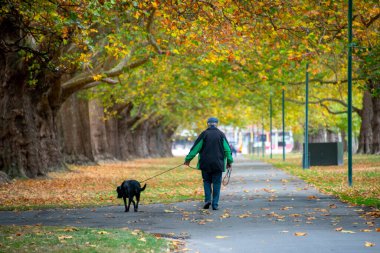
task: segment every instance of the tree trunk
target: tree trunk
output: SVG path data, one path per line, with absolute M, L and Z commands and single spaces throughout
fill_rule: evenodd
M 120 138 L 119 134 L 120 135 L 118 126 L 118 122 L 116 118 L 112 118 L 108 119 L 104 122 L 105 126 L 107 141 L 109 152 L 113 157 L 119 160 L 127 160 L 122 156 L 121 152 L 121 148 L 120 143 L 121 145 Z
M 321 127 L 319 127 L 319 128 L 313 131 L 310 131 L 309 136 L 309 142 L 312 143 L 318 143 L 325 142 L 325 129 Z
M 131 112 L 133 108 L 132 104 L 128 104 L 118 110 L 119 117 L 115 120 L 117 123 L 118 134 L 118 138 L 120 157 L 119 159 L 123 160 L 127 160 L 137 158 L 135 150 L 136 148 L 133 137 L 132 138 L 133 133 L 131 129 L 132 127 L 140 118 L 139 116 L 131 116 Z
M 171 149 L 172 143 L 171 139 L 175 131 L 172 127 L 166 126 L 161 125 L 159 120 L 154 121 L 152 119 L 148 124 L 148 149 L 150 157 L 171 157 L 172 155 Z
M 338 134 L 329 129 L 327 129 L 327 142 L 339 142 L 339 138 Z
M 172 151 L 172 139 L 175 132 L 176 127 L 172 127 L 170 126 L 166 127 L 160 126 L 158 129 L 158 143 L 161 144 L 161 151 L 160 156 L 163 157 L 171 157 L 173 156 Z
M 149 126 L 149 122 L 148 121 L 144 121 L 132 130 L 131 135 L 134 145 L 133 144 L 135 155 L 134 153 L 135 157 L 142 158 L 146 158 L 150 156 L 148 148 L 148 144 L 147 131 Z
M 302 149 L 303 148 L 300 142 L 301 141 L 296 140 L 295 142 L 294 140 L 294 145 L 292 151 L 293 152 L 303 152 Z
M 76 95 L 72 95 L 63 104 L 59 112 L 59 125 L 60 143 L 62 148 L 62 152 L 64 156 L 65 162 L 77 164 L 87 164 L 95 161 L 92 150 L 90 130 L 89 109 L 87 100 L 79 99 Z
M 362 109 L 360 114 L 361 120 L 361 124 L 359 136 L 359 145 L 357 153 L 366 154 L 370 154 L 372 153 L 373 143 L 373 132 L 372 128 L 373 116 L 373 104 L 372 97 L 369 91 L 365 90 L 363 95 L 362 104 Z
M 99 105 L 98 101 L 94 100 L 91 100 L 88 102 L 89 106 L 89 113 L 90 129 L 87 130 L 90 132 L 91 138 L 92 151 L 95 161 L 112 160 L 115 158 L 111 153 L 109 144 L 107 140 L 107 134 L 104 116 L 105 118 L 103 107 Z
M 372 128 L 373 135 L 372 148 L 372 153 L 375 154 L 380 154 L 380 97 L 379 95 L 372 98 L 373 108 Z
M 47 172 L 58 169 L 65 168 L 59 146 L 57 135 L 56 122 L 56 115 L 59 108 L 59 101 L 56 100 L 56 93 L 53 93 L 59 85 L 60 76 L 54 74 L 48 70 L 44 64 L 40 61 L 40 72 L 34 72 L 33 80 L 38 81 L 33 86 L 28 83 L 30 76 L 29 67 L 36 59 L 32 58 L 28 60 L 24 59 L 19 52 L 20 46 L 32 44 L 31 38 L 23 37 L 23 32 L 18 24 L 19 20 L 15 17 L 14 19 L 2 17 L 0 20 L 0 31 L 2 42 L 0 45 L 0 170 L 12 177 L 20 176 L 24 176 L 33 178 L 39 176 L 45 175 Z
M 348 147 L 346 137 L 346 133 L 345 129 L 341 129 L 341 136 L 343 147 L 343 151 L 346 152 L 347 152 L 348 149 L 346 148 Z

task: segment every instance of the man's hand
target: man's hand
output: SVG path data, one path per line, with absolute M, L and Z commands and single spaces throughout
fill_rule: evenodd
M 190 161 L 185 161 L 184 164 L 185 165 L 189 166 L 190 165 Z
M 227 169 L 231 169 L 232 168 L 231 164 L 227 164 Z

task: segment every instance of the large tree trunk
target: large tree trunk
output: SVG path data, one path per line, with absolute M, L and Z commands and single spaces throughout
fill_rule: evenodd
M 59 113 L 59 127 L 60 141 L 64 158 L 66 163 L 85 164 L 96 161 L 95 160 L 92 150 L 90 130 L 90 125 L 88 100 L 78 99 L 75 95 L 71 95 L 63 104 Z
M 173 156 L 172 151 L 172 143 L 173 143 L 172 139 L 176 129 L 176 127 L 170 126 L 166 127 L 160 126 L 158 129 L 157 137 L 159 145 L 160 145 L 160 156 L 163 157 L 171 157 Z
M 34 78 L 38 81 L 33 87 L 28 83 L 29 74 L 28 65 L 15 48 L 2 44 L 0 47 L 0 170 L 12 177 L 20 176 L 35 177 L 44 175 L 49 171 L 64 167 L 58 141 L 55 121 L 55 117 L 58 110 L 58 104 L 56 100 L 52 99 L 52 89 L 59 84 L 59 76 L 54 76 L 46 69 L 42 65 L 39 75 Z M 10 45 L 21 44 L 24 39 L 20 30 L 11 20 L 1 19 L 0 26 L 0 32 L 3 41 Z
M 102 106 L 100 106 L 98 101 L 94 100 L 89 100 L 89 110 L 90 128 L 86 131 L 89 131 L 91 136 L 92 151 L 95 161 L 112 160 L 115 158 L 111 152 L 111 149 L 107 140 L 107 134 L 105 120 L 104 110 Z
M 380 97 L 379 95 L 377 96 L 372 98 L 373 108 L 372 130 L 373 132 L 372 151 L 373 154 L 380 154 Z
M 155 120 L 151 120 L 148 124 L 148 135 L 147 133 L 148 141 L 148 147 L 149 155 L 152 157 L 168 157 L 172 156 L 171 148 L 172 144 L 171 140 L 173 135 L 175 131 L 172 127 L 167 126 L 163 126 L 161 125 L 159 120 L 153 121 Z
M 373 139 L 372 125 L 373 113 L 373 106 L 372 97 L 369 91 L 365 90 L 363 95 L 362 104 L 362 109 L 360 114 L 361 120 L 361 124 L 359 136 L 359 145 L 357 153 L 366 154 L 371 154 L 373 145 L 372 143 Z

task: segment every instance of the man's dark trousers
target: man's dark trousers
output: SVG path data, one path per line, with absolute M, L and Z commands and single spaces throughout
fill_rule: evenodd
M 217 209 L 218 207 L 218 203 L 220 194 L 222 178 L 222 173 L 221 171 L 215 172 L 206 172 L 202 170 L 202 175 L 204 187 L 205 197 L 205 203 L 209 203 L 208 202 L 212 203 L 212 208 Z M 212 202 L 211 199 L 211 193 L 212 195 Z

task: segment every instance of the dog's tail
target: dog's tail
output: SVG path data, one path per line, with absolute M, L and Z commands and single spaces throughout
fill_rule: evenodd
M 144 184 L 144 185 L 141 189 L 140 187 L 140 192 L 144 191 L 146 187 L 146 184 Z

